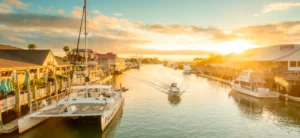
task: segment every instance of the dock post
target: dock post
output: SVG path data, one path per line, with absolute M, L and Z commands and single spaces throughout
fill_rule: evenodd
M 3 127 L 2 116 L 2 108 L 0 108 L 0 129 L 4 128 Z
M 38 101 L 37 100 L 37 96 L 36 95 L 37 91 L 37 87 L 35 83 L 33 85 L 33 93 L 32 94 L 34 102 Z
M 61 92 L 63 88 L 63 83 L 64 81 L 63 80 L 65 79 L 61 78 L 60 83 L 60 88 L 61 89 L 57 90 Z
M 58 100 L 58 90 L 57 79 L 55 79 L 54 82 L 55 94 L 57 102 Z
M 52 95 L 51 91 L 52 92 L 51 82 L 50 81 L 47 85 L 48 89 L 48 95 L 51 96 Z
M 30 83 L 28 81 L 27 85 L 28 96 L 28 100 L 30 115 L 32 112 L 32 95 L 30 87 Z M 31 80 L 27 80 L 29 81 Z
M 14 87 L 15 91 L 15 107 L 14 109 L 18 117 L 22 116 L 21 115 L 21 109 L 20 96 L 21 92 L 20 85 L 19 81 L 18 74 L 17 70 L 13 70 L 13 75 L 14 81 L 15 81 L 17 86 L 16 87 L 15 89 Z
M 18 81 L 17 84 L 17 89 L 15 93 L 15 100 L 16 104 L 15 107 L 15 111 L 18 117 L 22 116 L 21 115 L 21 106 L 20 99 L 21 91 L 20 86 Z

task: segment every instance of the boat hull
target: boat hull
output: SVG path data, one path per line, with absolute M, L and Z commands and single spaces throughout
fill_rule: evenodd
M 114 109 L 110 111 L 108 111 L 103 115 L 101 117 L 101 127 L 102 131 L 106 131 L 105 130 L 113 119 L 118 111 L 119 111 L 122 104 L 123 104 L 124 99 L 123 95 L 121 99 L 119 102 L 119 103 L 116 104 Z
M 242 88 L 234 84 L 231 84 L 233 90 L 243 94 L 258 98 L 265 99 L 277 99 L 279 98 L 279 94 L 272 93 L 268 94 L 267 94 L 256 92 Z
M 28 130 L 41 123 L 50 118 L 48 117 L 35 118 L 28 116 L 30 115 L 27 115 L 22 118 L 18 120 L 18 127 L 19 133 L 22 133 Z
M 180 96 L 182 94 L 178 91 L 170 91 L 169 89 L 169 95 L 178 96 Z

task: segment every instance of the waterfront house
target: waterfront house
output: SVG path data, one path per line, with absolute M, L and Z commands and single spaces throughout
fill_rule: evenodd
M 100 63 L 102 64 L 102 68 L 105 70 L 113 70 L 117 72 L 122 72 L 126 67 L 125 59 L 118 57 L 117 54 L 115 54 L 111 52 L 104 54 L 97 53 L 99 54 L 97 54 L 99 63 Z
M 32 90 L 34 102 L 38 99 L 47 97 L 51 95 L 56 94 L 61 91 L 67 87 L 68 83 L 66 79 L 57 79 L 57 75 L 64 76 L 68 76 L 72 68 L 70 64 L 57 60 L 53 54 L 51 50 L 27 50 L 5 45 L 0 45 L 0 80 L 8 81 L 7 80 L 12 79 L 12 91 L 8 91 L 4 93 L 4 91 L 0 92 L 0 126 L 2 119 L 2 123 L 8 122 L 16 118 L 11 116 L 17 114 L 18 117 L 22 113 L 20 108 L 24 107 L 22 111 L 26 110 L 26 106 L 21 106 L 28 104 L 28 94 L 27 88 L 23 85 L 25 78 L 25 72 L 28 71 L 31 84 L 30 88 Z

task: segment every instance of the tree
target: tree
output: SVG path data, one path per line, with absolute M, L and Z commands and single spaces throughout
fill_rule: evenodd
M 29 44 L 28 47 L 29 50 L 35 50 L 37 48 L 35 44 Z
M 69 50 L 70 50 L 68 46 L 64 46 L 63 49 L 65 52 L 67 57 L 68 55 Z

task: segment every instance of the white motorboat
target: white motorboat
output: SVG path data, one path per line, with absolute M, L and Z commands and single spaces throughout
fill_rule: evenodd
M 169 94 L 173 95 L 180 96 L 181 92 L 180 94 L 180 88 L 177 87 L 177 83 L 176 82 L 172 82 L 170 87 L 169 88 Z
M 189 64 L 185 64 L 183 67 L 183 73 L 186 74 L 191 74 L 192 70 Z
M 249 69 L 250 70 L 246 70 L 242 71 L 238 77 L 230 83 L 232 87 L 232 89 L 238 92 L 248 95 L 258 98 L 279 98 L 279 94 L 270 90 L 269 89 L 265 87 L 265 83 L 263 78 L 262 77 L 259 73 Z

